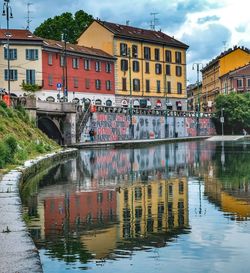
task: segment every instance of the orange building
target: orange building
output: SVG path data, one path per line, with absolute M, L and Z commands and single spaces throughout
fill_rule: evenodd
M 235 70 L 235 69 L 247 64 L 250 62 L 250 50 L 244 47 L 238 47 L 236 46 L 232 49 L 228 49 L 227 51 L 223 52 L 218 56 L 210 62 L 201 70 L 202 74 L 202 92 L 200 97 L 202 103 L 206 106 L 211 109 L 213 107 L 215 98 L 219 93 L 222 93 L 221 82 L 220 78 L 224 75 L 231 71 Z

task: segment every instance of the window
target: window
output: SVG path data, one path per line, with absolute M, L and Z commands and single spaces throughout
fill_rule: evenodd
M 171 94 L 171 82 L 169 80 L 167 83 L 167 93 L 170 94 Z
M 137 58 L 138 56 L 138 46 L 136 45 L 132 45 L 132 56 L 133 58 Z
M 88 79 L 85 79 L 85 88 L 88 89 L 90 88 L 90 79 L 86 78 Z
M 86 59 L 84 61 L 84 69 L 86 70 L 90 70 L 90 60 Z
M 74 88 L 78 88 L 78 78 L 77 77 L 73 77 L 73 80 Z
M 122 90 L 125 91 L 127 90 L 127 83 L 126 78 L 122 78 Z
M 144 58 L 148 60 L 152 59 L 151 58 L 151 51 L 149 47 L 144 47 Z
M 127 44 L 121 43 L 120 44 L 120 55 L 123 56 L 127 56 L 128 54 L 127 55 L 128 51 Z
M 179 188 L 178 186 L 179 190 L 179 194 L 183 194 L 184 192 L 184 185 L 183 181 L 179 181 Z
M 179 83 L 178 81 L 177 86 L 177 92 L 178 94 L 182 94 L 182 83 Z
M 26 83 L 29 84 L 35 84 L 35 70 L 26 70 Z
M 158 63 L 156 63 L 155 66 L 155 73 L 157 74 L 161 74 L 162 72 L 162 65 Z
M 160 50 L 157 48 L 155 48 L 155 60 L 158 61 L 160 60 Z
M 95 68 L 96 72 L 100 72 L 101 70 L 101 62 L 100 61 L 96 61 L 95 66 Z
M 111 82 L 112 81 L 108 80 L 106 82 L 106 90 L 111 90 Z
M 149 75 L 150 71 L 150 64 L 151 63 L 147 62 L 145 64 L 145 73 L 148 73 Z
M 48 85 L 51 86 L 53 85 L 53 76 L 54 75 L 50 74 L 48 76 Z
M 150 80 L 146 80 L 146 92 L 150 92 Z
M 52 65 L 53 63 L 53 57 L 52 53 L 49 53 L 48 56 L 48 65 Z
M 140 80 L 138 79 L 133 79 L 133 91 L 140 91 Z
M 141 187 L 135 187 L 135 200 L 140 200 L 142 197 L 142 191 Z
M 99 80 L 95 80 L 95 84 L 96 90 L 100 90 L 101 88 L 101 81 Z
M 176 76 L 182 76 L 182 67 L 180 66 L 176 66 Z
M 17 70 L 11 69 L 9 71 L 9 78 L 8 75 L 8 69 L 5 69 L 4 72 L 4 78 L 6 82 L 8 79 L 8 78 L 12 81 L 16 81 L 18 79 Z
M 250 79 L 247 79 L 247 87 L 250 87 Z
M 107 62 L 106 65 L 106 72 L 109 73 L 111 72 L 111 63 Z
M 72 61 L 72 68 L 77 69 L 79 68 L 79 59 L 77 58 L 73 58 Z
M 157 89 L 157 93 L 160 93 L 161 91 L 161 82 L 162 81 L 158 80 L 156 82 Z
M 152 196 L 152 188 L 150 184 L 147 189 L 147 193 L 149 200 Z
M 171 70 L 170 65 L 166 65 L 166 75 L 170 76 L 171 74 Z
M 172 196 L 173 194 L 173 185 L 171 184 L 169 184 L 168 189 L 169 196 Z
M 181 52 L 175 52 L 175 62 L 179 64 L 181 64 L 182 63 Z
M 237 88 L 242 88 L 243 86 L 243 84 L 242 79 L 237 79 Z
M 137 61 L 133 61 L 133 72 L 139 72 L 139 62 Z
M 172 61 L 172 54 L 170 50 L 166 50 L 165 53 L 165 61 L 169 63 L 173 62 Z
M 29 60 L 38 60 L 38 49 L 26 49 L 26 59 Z
M 100 191 L 97 195 L 97 201 L 98 203 L 102 203 L 103 199 L 103 193 L 101 192 Z
M 16 60 L 17 58 L 17 49 L 9 49 L 9 60 Z M 8 49 L 6 48 L 4 48 L 4 59 L 6 59 L 7 61 L 8 57 Z
M 128 60 L 122 59 L 121 62 L 121 71 L 127 71 L 128 69 Z
M 65 63 L 65 59 L 63 55 L 61 55 L 60 58 L 60 66 L 63 67 Z

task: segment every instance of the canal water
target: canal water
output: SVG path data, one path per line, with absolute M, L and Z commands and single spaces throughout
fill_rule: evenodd
M 111 149 L 81 150 L 78 157 L 62 163 L 39 175 L 22 188 L 23 214 L 40 255 L 44 273 L 85 272 L 119 273 L 184 272 L 220 273 L 250 272 L 250 142 L 216 142 L 203 141 L 197 142 L 174 143 L 135 149 Z

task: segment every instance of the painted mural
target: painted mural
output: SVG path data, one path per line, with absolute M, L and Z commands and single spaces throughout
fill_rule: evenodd
M 99 113 L 97 112 L 92 114 L 82 134 L 81 142 L 90 141 L 89 132 L 91 128 L 95 131 L 94 141 L 111 141 L 128 140 L 132 138 L 136 140 L 143 139 L 156 139 L 182 137 L 188 137 L 197 136 L 197 118 L 195 117 L 171 116 L 171 117 L 147 115 L 134 115 L 130 121 L 130 115 L 126 115 L 119 113 Z M 211 118 L 206 118 L 204 117 L 199 119 L 200 130 L 199 135 L 205 136 L 208 135 L 215 135 L 216 133 L 214 125 L 212 122 Z

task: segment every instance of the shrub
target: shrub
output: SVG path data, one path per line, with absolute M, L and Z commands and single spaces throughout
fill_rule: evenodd
M 5 166 L 7 158 L 8 149 L 7 149 L 5 144 L 3 143 L 5 142 L 0 142 L 0 168 L 3 168 Z

